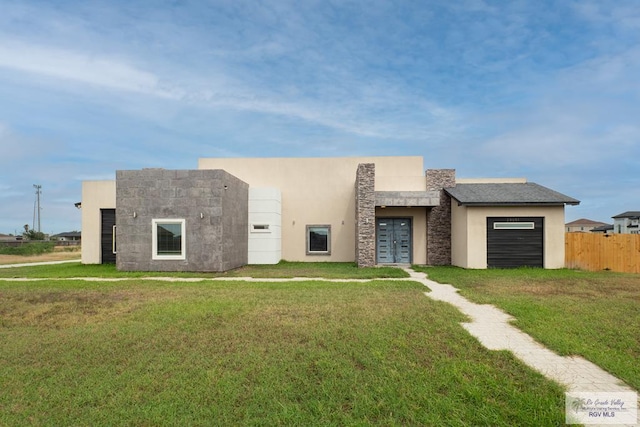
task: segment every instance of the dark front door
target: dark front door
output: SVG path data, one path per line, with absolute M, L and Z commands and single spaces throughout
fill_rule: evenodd
M 411 263 L 411 250 L 412 246 L 411 241 L 412 230 L 410 218 L 377 218 L 376 223 L 376 235 L 377 243 L 376 247 L 377 253 L 377 263 L 381 264 L 388 263 L 394 264 L 397 263 L 407 264 Z
M 487 217 L 487 264 L 489 268 L 543 267 L 544 251 L 543 241 L 544 237 L 544 217 Z
M 101 261 L 103 264 L 108 263 L 116 263 L 115 232 L 115 223 L 116 225 L 115 209 L 101 209 Z

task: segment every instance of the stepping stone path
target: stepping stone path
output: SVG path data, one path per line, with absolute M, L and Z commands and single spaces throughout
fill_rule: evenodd
M 568 392 L 635 392 L 635 390 L 627 386 L 619 379 L 605 371 L 596 365 L 580 357 L 575 356 L 563 357 L 544 347 L 529 336 L 510 324 L 514 318 L 495 307 L 491 305 L 474 303 L 461 296 L 456 288 L 450 285 L 438 283 L 427 279 L 426 274 L 413 271 L 409 268 L 404 268 L 410 275 L 412 279 L 422 283 L 432 291 L 424 294 L 435 300 L 447 302 L 453 305 L 473 321 L 461 324 L 470 334 L 478 339 L 482 345 L 491 350 L 508 350 L 530 367 L 566 387 Z

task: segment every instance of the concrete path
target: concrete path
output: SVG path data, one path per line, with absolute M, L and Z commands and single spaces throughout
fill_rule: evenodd
M 29 266 L 46 265 L 50 265 L 75 262 L 76 263 L 81 262 L 80 258 L 75 260 L 64 260 L 58 261 L 36 262 L 30 263 L 12 264 L 8 264 L 0 265 L 0 268 L 4 268 L 25 267 Z
M 562 357 L 549 350 L 509 323 L 513 318 L 495 307 L 490 305 L 476 304 L 459 295 L 457 289 L 450 285 L 438 283 L 427 279 L 426 274 L 413 271 L 409 268 L 405 268 L 413 280 L 421 282 L 432 291 L 424 293 L 432 299 L 447 302 L 453 305 L 470 318 L 472 322 L 461 324 L 470 334 L 478 339 L 482 345 L 491 350 L 509 350 L 518 358 L 526 364 L 544 375 L 566 387 L 568 392 L 636 392 L 621 381 L 596 365 L 580 357 Z

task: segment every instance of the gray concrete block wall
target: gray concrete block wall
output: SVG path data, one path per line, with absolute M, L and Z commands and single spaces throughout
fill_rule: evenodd
M 356 175 L 356 260 L 358 267 L 370 267 L 376 265 L 375 214 L 375 164 L 371 163 L 359 164 Z
M 247 264 L 248 192 L 248 184 L 222 170 L 178 170 L 145 169 L 133 171 L 116 171 L 117 269 L 128 271 L 223 271 Z M 152 223 L 153 219 L 185 219 L 186 260 L 152 260 Z
M 221 244 L 221 262 L 219 271 L 225 271 L 248 264 L 248 229 L 249 225 L 248 220 L 248 184 L 225 172 L 226 176 L 221 198 L 221 229 L 223 238 Z
M 431 169 L 426 171 L 427 191 L 438 191 L 440 195 L 440 204 L 429 211 L 427 222 L 427 261 L 429 265 L 451 265 L 451 198 L 443 190 L 443 188 L 455 187 L 455 169 Z

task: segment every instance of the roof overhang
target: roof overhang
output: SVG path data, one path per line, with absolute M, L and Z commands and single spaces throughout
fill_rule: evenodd
M 531 203 L 523 202 L 515 202 L 511 203 L 507 202 L 498 202 L 494 203 L 486 202 L 461 202 L 457 200 L 459 206 L 465 206 L 488 207 L 513 207 L 524 206 L 528 207 L 539 206 L 564 206 L 565 204 L 570 205 L 578 205 L 580 202 L 569 202 L 565 203 L 551 202 L 529 202 Z
M 381 207 L 434 207 L 440 205 L 440 191 L 375 191 L 375 205 Z
M 550 189 L 534 183 L 472 183 L 468 184 L 458 184 L 454 187 L 444 189 L 444 191 L 454 199 L 461 206 L 493 206 L 497 207 L 502 206 L 506 207 L 521 206 L 529 207 L 540 206 L 546 207 L 570 205 L 578 205 L 580 201 Z

